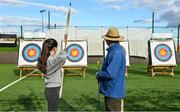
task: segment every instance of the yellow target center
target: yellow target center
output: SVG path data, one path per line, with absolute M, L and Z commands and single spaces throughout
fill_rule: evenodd
M 35 51 L 34 50 L 30 50 L 29 52 L 29 56 L 34 56 L 35 55 Z
M 160 52 L 161 55 L 164 56 L 167 54 L 166 50 L 162 49 Z
M 79 55 L 78 54 L 78 53 L 75 49 L 73 52 L 72 50 L 72 55 L 75 56 Z

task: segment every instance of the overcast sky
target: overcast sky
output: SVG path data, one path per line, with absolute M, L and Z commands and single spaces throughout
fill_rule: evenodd
M 71 0 L 72 6 L 73 13 L 70 24 L 73 26 L 77 25 L 78 26 L 151 26 L 151 21 L 152 11 L 156 12 L 155 13 L 156 26 L 169 26 L 173 25 L 177 26 L 180 22 L 180 0 Z M 41 15 L 40 10 L 45 8 L 46 12 L 44 13 L 46 22 L 47 20 L 47 10 L 51 11 L 51 22 L 53 26 L 55 24 L 60 25 L 64 25 L 66 21 L 66 14 L 68 9 L 68 5 L 70 0 L 0 0 L 0 25 L 41 25 Z

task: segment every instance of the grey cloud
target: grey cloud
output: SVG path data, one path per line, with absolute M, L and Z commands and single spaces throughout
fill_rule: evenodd
M 137 6 L 142 7 L 146 7 L 152 10 L 153 11 L 155 11 L 155 13 L 159 13 L 159 18 L 161 19 L 157 22 L 164 21 L 162 22 L 166 21 L 168 26 L 178 26 L 176 25 L 180 24 L 180 1 L 178 0 L 157 0 L 159 1 L 155 0 L 146 0 L 142 1 L 138 0 L 135 0 L 137 5 Z
M 108 8 L 110 8 L 114 10 L 120 10 L 124 9 L 129 8 L 133 9 L 146 8 L 152 11 L 154 11 L 157 17 L 155 18 L 161 18 L 155 22 L 167 22 L 168 26 L 178 26 L 176 25 L 180 24 L 180 0 L 125 0 L 120 4 L 117 4 L 115 2 L 113 8 L 112 5 L 113 4 L 109 4 Z M 152 20 L 144 19 L 138 19 L 140 20 L 135 20 L 134 23 L 150 23 L 151 21 Z M 126 5 L 121 5 L 124 3 L 129 3 L 125 6 Z M 107 1 L 105 0 L 98 0 L 101 1 Z
M 152 23 L 152 19 L 138 19 L 136 20 L 132 21 L 135 23 Z M 155 20 L 155 22 L 163 22 L 160 20 Z
M 167 21 L 168 22 L 168 26 L 178 26 L 180 23 L 180 10 L 176 11 L 171 10 L 164 12 L 160 17 L 161 19 Z

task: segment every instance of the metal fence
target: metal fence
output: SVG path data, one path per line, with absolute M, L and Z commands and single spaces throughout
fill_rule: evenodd
M 0 33 L 3 34 L 15 34 L 19 37 L 21 37 L 24 32 L 42 32 L 42 26 L 40 25 L 35 25 L 37 26 L 33 25 L 34 26 L 30 25 L 23 26 L 15 25 L 0 25 Z M 175 41 L 176 47 L 180 48 L 178 47 L 179 45 L 179 31 L 177 26 L 157 26 L 155 27 L 154 28 L 155 33 L 171 33 L 173 34 L 173 38 Z M 95 30 L 93 31 L 103 28 L 103 29 L 107 29 L 110 27 L 108 26 L 72 26 L 69 28 L 74 28 L 88 30 Z M 118 28 L 121 29 L 126 29 L 128 32 L 128 29 L 134 28 L 137 29 L 147 29 L 151 30 L 152 29 L 151 26 L 113 26 Z M 50 29 L 62 29 L 66 26 L 58 26 L 54 25 L 56 26 L 51 26 Z M 48 31 L 48 27 L 46 27 L 48 26 L 44 27 L 44 32 L 46 33 Z M 180 52 L 180 49 L 179 50 Z

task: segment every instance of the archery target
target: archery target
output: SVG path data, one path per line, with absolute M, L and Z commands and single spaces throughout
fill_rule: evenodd
M 68 41 L 67 44 L 66 53 L 67 51 L 67 58 L 66 62 L 64 66 L 87 66 L 87 41 Z M 62 47 L 64 50 L 64 42 L 62 42 Z
M 176 65 L 176 61 L 175 54 L 174 44 L 173 40 L 163 41 L 156 41 L 158 40 L 154 41 L 152 40 L 150 41 L 151 53 L 152 65 Z
M 38 41 L 30 40 L 20 40 L 19 54 L 18 65 L 19 66 L 36 66 L 39 55 L 40 57 L 42 45 L 43 44 L 43 40 L 39 41 L 41 40 Z
M 160 61 L 164 61 L 164 62 L 169 60 L 172 56 L 172 52 L 169 46 L 165 44 L 161 44 L 157 45 L 154 49 L 154 54 L 157 60 L 158 59 Z
M 80 45 L 76 44 L 72 44 L 68 46 L 67 49 L 67 59 L 72 62 L 79 62 L 84 56 L 84 50 Z
M 126 59 L 126 66 L 130 66 L 129 55 L 129 45 L 128 41 L 124 41 L 126 42 L 119 42 L 122 47 L 124 48 Z M 107 50 L 105 50 L 109 47 L 108 46 L 104 40 L 104 55 L 106 58 L 107 52 Z
M 39 56 L 40 56 L 41 50 L 40 46 L 36 44 L 32 43 L 31 43 L 27 45 L 23 48 L 22 53 L 23 59 L 27 61 L 28 62 L 33 62 L 37 61 Z

